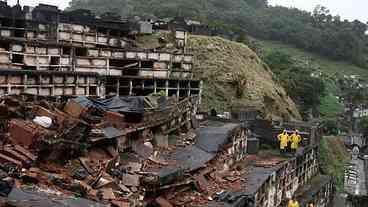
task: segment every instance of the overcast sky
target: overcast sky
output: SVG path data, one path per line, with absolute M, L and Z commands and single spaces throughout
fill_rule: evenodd
M 268 0 L 271 5 L 280 5 L 290 7 L 294 7 L 309 11 L 313 11 L 316 5 L 322 5 L 328 8 L 333 15 L 340 15 L 344 19 L 354 20 L 357 19 L 365 23 L 368 21 L 368 0 Z
M 319 4 L 325 6 L 330 9 L 331 13 L 334 15 L 340 15 L 343 19 L 347 19 L 351 20 L 358 19 L 366 23 L 368 20 L 368 0 L 268 0 L 271 5 L 280 5 L 290 7 L 294 7 L 309 11 L 313 11 L 314 7 Z M 63 9 L 68 6 L 69 0 L 20 0 L 22 5 L 29 5 L 34 6 L 40 3 L 44 3 L 49 4 L 56 5 Z M 11 4 L 15 4 L 17 0 L 7 0 Z
M 70 1 L 68 0 L 20 0 L 20 4 L 23 5 L 35 6 L 39 4 L 39 3 L 43 3 L 53 5 L 59 6 L 62 10 L 63 9 L 68 6 Z M 17 0 L 8 0 L 8 2 L 11 6 L 12 5 L 16 4 Z

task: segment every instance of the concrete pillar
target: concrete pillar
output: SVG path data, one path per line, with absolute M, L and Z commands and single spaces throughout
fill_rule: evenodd
M 203 81 L 200 81 L 200 86 L 199 91 L 200 89 L 199 93 L 199 97 L 198 104 L 200 105 L 202 102 L 202 94 L 203 90 L 202 92 L 203 88 Z
M 163 148 L 168 148 L 169 145 L 168 136 L 167 134 L 164 134 L 162 129 L 160 129 L 160 130 L 154 133 L 154 139 L 156 146 Z
M 169 96 L 169 82 L 167 79 L 165 82 L 165 87 L 166 91 L 165 89 L 166 95 L 167 96 Z

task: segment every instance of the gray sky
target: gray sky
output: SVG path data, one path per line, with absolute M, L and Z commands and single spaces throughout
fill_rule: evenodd
M 365 23 L 368 21 L 368 11 L 367 13 L 368 5 L 368 0 L 268 0 L 271 5 L 280 5 L 290 7 L 294 7 L 305 10 L 309 11 L 313 11 L 316 5 L 322 5 L 328 8 L 333 15 L 339 15 L 342 19 L 346 19 L 353 20 L 357 19 Z
M 62 10 L 63 9 L 69 5 L 69 0 L 20 0 L 20 4 L 23 5 L 35 6 L 39 4 L 39 3 L 43 3 L 53 5 L 59 6 Z M 17 0 L 8 0 L 8 4 L 12 5 L 16 4 Z
M 325 6 L 330 9 L 331 13 L 334 15 L 340 15 L 343 19 L 347 19 L 351 20 L 358 19 L 361 21 L 366 23 L 368 20 L 368 11 L 367 13 L 368 5 L 368 0 L 269 0 L 270 5 L 280 5 L 290 7 L 294 7 L 305 10 L 309 11 L 313 11 L 314 7 L 319 4 Z M 40 3 L 44 3 L 49 4 L 56 5 L 63 9 L 68 6 L 69 0 L 20 0 L 22 5 L 27 5 L 34 6 Z M 15 4 L 17 0 L 7 0 L 11 4 Z

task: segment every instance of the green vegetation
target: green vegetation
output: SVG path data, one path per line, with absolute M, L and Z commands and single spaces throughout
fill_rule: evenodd
M 267 0 L 72 0 L 69 9 L 89 9 L 100 15 L 106 12 L 115 12 L 123 16 L 154 16 L 162 18 L 179 16 L 190 19 L 198 20 L 217 28 L 223 35 L 234 39 L 245 40 L 245 34 L 262 39 L 275 40 L 294 45 L 299 48 L 317 53 L 330 58 L 339 60 L 343 59 L 358 65 L 366 67 L 368 64 L 367 55 L 368 39 L 365 33 L 367 25 L 361 22 L 357 21 L 350 22 L 341 20 L 340 16 L 332 16 L 325 7 L 317 7 L 313 13 L 302 11 L 297 9 L 282 7 L 272 7 L 267 5 Z
M 335 119 L 338 115 L 342 113 L 344 109 L 343 106 L 339 101 L 337 97 L 331 94 L 328 94 L 321 99 L 321 103 L 319 107 L 319 111 L 322 117 L 326 118 L 330 118 Z
M 257 48 L 258 53 L 264 56 L 275 51 L 289 58 L 288 60 L 289 64 L 294 64 L 301 65 L 305 72 L 317 74 L 324 84 L 325 88 L 324 94 L 320 99 L 320 103 L 317 109 L 320 114 L 319 114 L 327 123 L 333 131 L 336 131 L 336 117 L 342 114 L 344 109 L 343 105 L 339 101 L 338 97 L 344 96 L 344 95 L 340 88 L 348 88 L 345 93 L 349 93 L 350 95 L 359 93 L 353 97 L 357 97 L 358 102 L 362 101 L 361 94 L 365 91 L 358 90 L 350 85 L 354 84 L 349 82 L 349 79 L 343 79 L 343 75 L 357 75 L 364 79 L 368 78 L 368 70 L 354 65 L 348 62 L 331 60 L 320 55 L 304 51 L 295 47 L 280 42 L 259 40 L 254 40 L 249 42 L 253 47 Z M 285 61 L 285 57 L 278 57 L 278 62 Z
M 326 75 L 334 77 L 337 74 L 354 75 L 358 75 L 364 78 L 368 78 L 368 70 L 362 67 L 356 66 L 348 62 L 343 59 L 339 61 L 329 59 L 321 55 L 320 55 L 300 49 L 292 45 L 283 43 L 279 41 L 272 41 L 262 40 L 256 39 L 254 44 L 263 51 L 267 52 L 276 50 L 287 54 L 293 58 L 298 60 L 303 63 L 310 66 L 310 68 L 315 71 L 320 71 L 326 74 Z
M 268 64 L 276 75 L 273 80 L 280 83 L 286 90 L 288 95 L 297 103 L 302 114 L 307 119 L 310 115 L 319 116 L 328 119 L 340 113 L 342 108 L 336 97 L 340 94 L 334 81 L 339 78 L 337 74 L 347 74 L 360 75 L 364 78 L 368 77 L 368 72 L 366 63 L 368 39 L 365 33 L 367 25 L 357 21 L 351 22 L 342 20 L 336 16 L 332 16 L 325 7 L 317 7 L 313 13 L 282 7 L 272 7 L 267 5 L 267 0 L 148 0 L 89 0 L 72 0 L 69 9 L 89 9 L 102 16 L 106 12 L 115 12 L 122 16 L 143 16 L 165 18 L 182 17 L 202 21 L 202 22 L 218 29 L 223 36 L 245 43 L 260 54 L 257 50 L 260 45 L 262 58 Z M 248 84 L 241 73 L 233 74 L 232 85 L 224 87 L 205 85 L 204 88 L 212 94 L 224 94 L 230 89 L 236 91 L 235 98 L 241 99 L 247 96 L 242 89 Z M 222 111 L 234 100 L 221 99 L 208 96 L 208 101 Z M 160 43 L 152 41 L 148 35 L 137 38 L 137 44 L 150 48 L 156 47 Z M 327 76 L 316 78 L 310 76 L 311 72 L 322 72 Z M 253 45 L 250 39 L 250 35 L 262 40 Z M 346 61 L 334 61 L 333 59 Z
M 345 165 L 349 160 L 349 154 L 346 150 L 344 146 L 343 139 L 339 137 L 324 137 L 321 141 L 319 155 L 320 167 L 323 173 L 327 174 L 333 177 L 338 192 L 342 192 L 344 183 L 344 175 Z
M 336 119 L 340 114 L 344 112 L 344 107 L 342 103 L 340 103 L 337 95 L 341 93 L 339 90 L 338 86 L 336 85 L 336 81 L 331 78 L 326 78 L 325 76 L 324 81 L 326 87 L 326 91 L 325 94 L 321 99 L 321 103 L 318 109 L 320 113 L 321 116 L 326 119 Z
M 321 100 L 324 95 L 325 89 L 325 85 L 322 79 L 318 77 L 312 77 L 311 74 L 312 69 L 307 65 L 299 63 L 297 59 L 293 59 L 290 55 L 280 51 L 276 50 L 270 50 L 263 53 L 263 58 L 265 62 L 269 65 L 281 84 L 286 90 L 291 98 L 297 103 L 302 114 L 305 120 L 312 114 L 318 114 L 318 107 L 321 103 Z

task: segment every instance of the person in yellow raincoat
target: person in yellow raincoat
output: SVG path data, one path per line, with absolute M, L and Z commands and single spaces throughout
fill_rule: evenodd
M 300 207 L 299 202 L 298 201 L 294 199 L 290 199 L 288 203 L 288 206 L 286 207 Z
M 288 206 L 286 207 L 293 207 L 294 200 L 292 199 L 290 199 L 288 203 Z
M 302 137 L 300 135 L 298 130 L 295 130 L 293 134 L 288 138 L 291 140 L 289 140 L 291 143 L 291 151 L 294 153 L 296 153 L 297 149 L 298 150 L 300 142 L 302 141 Z
M 279 136 L 277 137 L 280 143 L 280 151 L 281 153 L 285 153 L 286 151 L 287 146 L 288 144 L 289 136 L 286 130 L 284 130 L 281 134 L 277 135 Z

